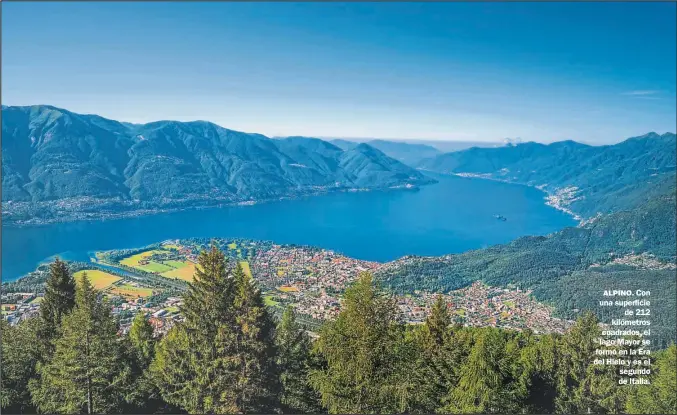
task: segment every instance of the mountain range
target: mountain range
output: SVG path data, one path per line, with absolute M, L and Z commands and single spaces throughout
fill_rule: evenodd
M 426 159 L 442 154 L 440 150 L 432 146 L 424 144 L 414 144 L 410 143 L 376 139 L 364 142 L 370 146 L 378 149 L 387 155 L 407 165 L 413 166 Z M 358 142 L 341 139 L 332 139 L 331 143 L 345 150 L 349 150 L 359 145 Z
M 59 210 L 80 210 L 105 203 L 133 209 L 138 208 L 149 209 L 218 201 L 235 202 L 280 198 L 331 190 L 372 189 L 425 185 L 436 181 L 367 144 L 360 144 L 345 150 L 317 138 L 293 137 L 275 140 L 262 135 L 233 131 L 205 121 L 184 122 L 161 121 L 144 124 L 123 123 L 98 116 L 78 114 L 50 106 L 2 107 L 2 200 L 4 217 L 10 220 L 40 214 L 56 202 L 60 202 Z
M 631 138 L 614 145 L 592 146 L 572 141 L 557 142 L 549 145 L 531 142 L 492 148 L 473 148 L 461 151 L 443 154 L 423 160 L 415 166 L 420 169 L 439 173 L 475 176 L 539 187 L 554 196 L 559 204 L 584 218 L 594 217 L 597 213 L 607 213 L 634 208 L 661 194 L 674 185 L 677 160 L 677 141 L 674 133 L 657 134 L 653 132 L 642 136 Z
M 261 135 L 230 130 L 206 121 L 160 121 L 143 124 L 124 123 L 93 115 L 84 115 L 45 105 L 23 107 L 2 107 L 2 185 L 3 219 L 7 222 L 66 220 L 122 212 L 135 212 L 269 200 L 339 190 L 401 188 L 435 183 L 425 172 L 473 176 L 535 186 L 549 193 L 552 204 L 587 219 L 599 214 L 631 209 L 662 194 L 674 184 L 677 155 L 675 133 L 649 134 L 628 139 L 615 145 L 594 146 L 568 141 L 549 144 L 511 142 L 501 147 L 476 147 L 445 153 L 429 145 L 373 139 L 362 143 L 337 139 L 330 141 L 309 137 L 289 137 L 274 139 Z

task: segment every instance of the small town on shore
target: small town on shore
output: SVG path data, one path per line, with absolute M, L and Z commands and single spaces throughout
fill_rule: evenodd
M 106 297 L 120 322 L 120 335 L 128 331 L 133 317 L 138 313 L 146 313 L 157 335 L 161 335 L 183 318 L 180 311 L 182 303 L 181 292 L 193 278 L 198 266 L 198 253 L 213 244 L 220 248 L 229 260 L 237 264 L 258 283 L 267 306 L 278 316 L 287 306 L 293 306 L 301 322 L 306 324 L 310 332 L 324 321 L 334 319 L 341 309 L 342 293 L 363 271 L 376 274 L 384 264 L 350 258 L 333 251 L 312 247 L 276 244 L 268 242 L 235 239 L 170 240 L 139 249 L 97 252 L 88 263 L 78 263 L 73 270 L 76 280 L 86 273 L 92 285 Z M 417 291 L 403 295 L 392 294 L 401 320 L 413 324 L 419 324 L 424 321 L 438 295 L 442 295 L 456 322 L 468 326 L 482 327 L 488 326 L 519 330 L 530 329 L 536 333 L 563 333 L 573 322 L 553 317 L 553 308 L 535 300 L 530 292 L 514 288 L 490 287 L 478 281 L 469 286 L 443 294 Z M 43 294 L 38 288 L 33 292 L 12 292 L 10 284 L 10 290 L 3 290 L 1 311 L 3 318 L 13 325 L 38 313 Z M 44 266 L 40 272 L 47 273 Z

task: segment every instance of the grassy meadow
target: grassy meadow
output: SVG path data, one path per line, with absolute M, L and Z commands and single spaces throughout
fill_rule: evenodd
M 82 280 L 82 275 L 86 273 L 89 280 L 93 287 L 94 288 L 100 290 L 106 288 L 110 286 L 121 279 L 120 277 L 113 275 L 103 271 L 97 270 L 84 270 L 75 273 L 74 277 L 78 283 Z

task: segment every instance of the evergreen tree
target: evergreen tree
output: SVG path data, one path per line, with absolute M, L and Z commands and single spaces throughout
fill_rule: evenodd
M 42 324 L 39 333 L 43 349 L 42 354 L 45 358 L 51 355 L 52 351 L 51 341 L 54 338 L 64 316 L 70 312 L 75 304 L 75 299 L 76 283 L 68 268 L 66 263 L 56 258 L 54 262 L 50 265 L 48 278 L 45 285 L 45 291 L 43 299 L 40 305 L 40 313 Z
M 413 410 L 419 412 L 430 413 L 434 412 L 442 406 L 442 399 L 455 382 L 457 377 L 457 369 L 460 364 L 460 350 L 454 342 L 454 335 L 457 330 L 450 326 L 452 321 L 446 303 L 440 294 L 436 300 L 423 326 L 409 330 L 415 344 L 415 348 L 419 351 L 411 358 L 415 360 L 414 367 L 410 373 L 417 383 L 415 403 Z
M 404 351 L 403 330 L 396 320 L 396 309 L 392 300 L 381 296 L 372 284 L 372 276 L 366 272 L 345 292 L 342 310 L 336 320 L 325 323 L 321 329 L 319 338 L 314 345 L 317 352 L 326 363 L 324 368 L 312 371 L 310 377 L 312 386 L 321 394 L 323 405 L 332 413 L 367 413 L 398 412 L 408 411 L 412 386 L 402 368 Z
M 628 413 L 637 414 L 677 414 L 677 346 L 673 344 L 657 356 L 652 368 L 652 374 L 650 377 L 651 384 L 647 385 L 638 385 L 634 387 L 627 401 L 626 408 Z
M 598 405 L 590 389 L 589 366 L 593 364 L 595 350 L 597 346 L 596 341 L 601 333 L 596 316 L 591 312 L 587 312 L 577 320 L 576 324 L 567 333 L 560 349 L 560 364 L 558 365 L 556 406 L 558 411 L 566 413 L 585 413 L 594 412 Z
M 157 345 L 155 357 L 149 369 L 153 384 L 159 389 L 162 399 L 169 404 L 174 405 L 190 413 L 206 413 L 210 412 L 233 413 L 237 411 L 235 407 L 215 411 L 212 405 L 205 405 L 206 394 L 214 389 L 208 386 L 208 373 L 204 372 L 202 377 L 198 376 L 197 370 L 206 367 L 203 358 L 193 347 L 197 343 L 191 340 L 188 328 L 184 325 L 177 325 L 171 328 Z
M 166 410 L 177 412 L 178 408 L 165 404 L 160 395 L 160 391 L 154 383 L 148 369 L 155 355 L 156 340 L 153 336 L 153 328 L 144 313 L 138 313 L 133 320 L 128 335 L 124 340 L 125 359 L 130 362 L 133 384 L 125 398 L 127 405 L 126 412 L 143 413 L 157 413 Z
M 20 413 L 31 412 L 34 408 L 32 404 L 28 384 L 30 379 L 35 376 L 35 368 L 40 355 L 38 344 L 39 319 L 31 318 L 20 322 L 17 326 L 11 327 L 4 319 L 0 320 L 0 347 L 1 355 L 0 376 L 0 407 L 4 412 L 13 413 Z
M 617 366 L 607 365 L 600 365 L 590 364 L 586 375 L 585 386 L 585 390 L 589 391 L 591 399 L 595 405 L 590 405 L 591 412 L 612 413 L 610 414 L 626 413 L 626 406 L 629 394 L 632 390 L 632 386 L 619 386 L 619 380 L 624 376 L 620 374 Z M 617 345 L 612 348 L 607 348 L 617 352 L 619 357 L 624 355 L 619 352 L 624 351 L 627 358 L 636 358 L 639 356 L 631 352 L 634 352 L 641 347 L 637 346 L 621 346 Z M 632 337 L 627 340 L 640 340 L 640 337 Z M 677 377 L 677 370 L 675 374 Z
M 133 320 L 129 332 L 128 337 L 138 363 L 140 367 L 144 370 L 150 365 L 156 351 L 154 351 L 156 340 L 153 336 L 153 327 L 143 313 L 138 313 Z
M 468 359 L 461 367 L 459 380 L 457 385 L 451 389 L 445 400 L 448 404 L 441 410 L 451 413 L 480 413 L 515 412 L 518 408 L 518 401 L 516 397 L 517 385 L 511 374 L 512 363 L 509 359 L 510 354 L 506 352 L 507 344 L 505 336 L 499 329 L 484 329 L 478 340 L 473 347 Z
M 224 255 L 213 244 L 211 250 L 200 252 L 193 282 L 188 284 L 189 288 L 183 295 L 183 305 L 179 308 L 185 317 L 185 321 L 171 329 L 158 345 L 155 358 L 150 367 L 151 375 L 164 400 L 170 404 L 178 406 L 190 413 L 231 413 L 238 412 L 237 404 L 232 388 L 236 377 L 232 346 L 234 336 L 235 316 L 234 304 L 235 294 L 235 281 L 229 273 Z
M 97 294 L 84 274 L 81 284 L 77 288 L 74 311 L 62 318 L 60 337 L 56 339 L 54 355 L 44 364 L 38 364 L 38 378 L 31 381 L 29 386 L 34 402 L 41 412 L 60 413 L 99 413 L 119 411 L 123 404 L 125 389 L 129 381 L 129 369 L 121 358 L 120 344 L 117 340 L 117 324 L 111 315 L 107 303 L 97 300 Z
M 432 307 L 430 313 L 427 317 L 425 322 L 424 331 L 429 339 L 429 345 L 432 349 L 441 347 L 445 340 L 449 326 L 451 325 L 451 318 L 449 314 L 447 305 L 442 295 L 438 295 L 435 302 Z
M 524 412 L 535 413 L 555 413 L 555 399 L 557 395 L 557 381 L 556 376 L 559 358 L 559 349 L 561 345 L 561 339 L 555 335 L 544 335 L 536 338 L 528 332 L 525 336 L 525 342 L 520 351 L 519 361 L 516 368 L 516 375 L 519 379 L 521 391 L 524 396 L 523 406 Z
M 260 294 L 249 277 L 238 267 L 230 276 L 223 253 L 213 246 L 211 250 L 200 254 L 196 275 L 184 297 L 184 303 L 181 309 L 185 316 L 185 322 L 174 327 L 159 344 L 155 358 L 150 368 L 155 383 L 165 401 L 192 413 L 204 413 L 208 412 L 225 413 L 270 412 L 276 409 L 276 394 L 277 376 L 274 369 L 274 328 Z
M 201 251 L 198 260 L 198 265 L 192 282 L 188 284 L 189 288 L 183 295 L 183 304 L 180 312 L 185 316 L 186 328 L 196 336 L 200 336 L 207 340 L 213 340 L 220 325 L 232 325 L 235 319 L 233 303 L 235 296 L 235 280 L 229 273 L 228 265 L 224 255 L 214 244 L 209 251 Z
M 290 305 L 283 314 L 280 322 L 277 327 L 276 336 L 276 345 L 278 350 L 277 363 L 280 375 L 281 390 L 280 399 L 284 413 L 317 413 L 321 411 L 320 397 L 311 387 L 308 381 L 311 362 L 311 343 L 310 339 L 301 326 L 297 323 L 293 309 Z
M 235 386 L 238 395 L 237 405 L 241 412 L 248 413 L 256 413 L 269 412 L 279 408 L 278 396 L 279 388 L 279 379 L 275 362 L 276 351 L 274 333 L 275 326 L 265 305 L 263 299 L 252 278 L 246 274 L 238 263 L 233 274 L 237 289 L 234 303 L 236 308 L 235 345 L 235 356 L 237 360 L 237 376 Z

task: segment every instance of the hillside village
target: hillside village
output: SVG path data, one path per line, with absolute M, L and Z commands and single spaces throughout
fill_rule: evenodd
M 263 292 L 266 303 L 277 315 L 288 305 L 294 306 L 300 318 L 311 326 L 335 317 L 341 309 L 341 293 L 362 272 L 377 272 L 384 264 L 350 258 L 330 250 L 245 240 L 213 240 L 230 259 L 238 264 L 257 281 Z M 172 240 L 146 248 L 130 251 L 112 251 L 96 253 L 90 269 L 75 272 L 76 279 L 86 272 L 92 283 L 110 302 L 113 314 L 119 317 L 121 334 L 126 333 L 134 315 L 140 312 L 150 315 L 150 321 L 158 335 L 164 333 L 182 318 L 180 311 L 181 302 L 180 289 L 187 281 L 191 281 L 196 270 L 199 252 L 208 247 L 208 241 Z M 518 329 L 530 328 L 536 332 L 563 332 L 570 323 L 553 317 L 551 308 L 534 300 L 528 291 L 490 287 L 477 282 L 470 286 L 444 294 L 444 298 L 458 323 L 473 326 L 488 326 Z M 2 316 L 12 325 L 37 313 L 42 292 L 29 293 L 10 293 L 2 295 Z M 438 294 L 416 291 L 410 294 L 394 296 L 402 321 L 417 324 L 423 322 Z M 156 281 L 165 281 L 176 284 L 168 288 L 154 285 Z

